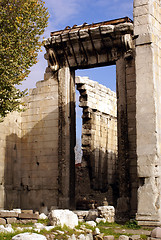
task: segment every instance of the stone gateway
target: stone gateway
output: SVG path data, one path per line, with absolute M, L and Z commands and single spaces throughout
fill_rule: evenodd
M 81 94 L 84 120 L 83 133 L 83 157 L 89 157 L 91 165 L 90 174 L 91 184 L 94 190 L 101 190 L 106 189 L 106 184 L 110 184 L 112 189 L 117 186 L 114 202 L 116 203 L 116 213 L 118 219 L 125 219 L 135 217 L 140 225 L 161 225 L 161 219 L 161 131 L 161 99 L 160 95 L 161 83 L 161 5 L 160 0 L 134 0 L 134 23 L 128 17 L 89 25 L 85 24 L 78 26 L 68 27 L 61 31 L 51 33 L 51 37 L 44 42 L 48 64 L 43 81 L 37 82 L 36 88 L 30 90 L 29 95 L 22 100 L 26 103 L 26 111 L 22 113 L 10 113 L 0 125 L 1 140 L 0 149 L 1 154 L 0 181 L 0 208 L 10 208 L 39 209 L 45 206 L 49 207 L 54 206 L 61 208 L 75 208 L 75 155 L 74 151 L 75 145 L 75 82 Z M 100 107 L 99 103 L 92 107 L 85 97 L 90 96 L 89 83 L 85 78 L 80 82 L 76 81 L 75 70 L 110 65 L 116 65 L 117 127 L 117 134 L 106 133 L 105 122 L 107 122 L 107 129 L 110 120 L 112 126 L 109 131 L 116 132 L 116 114 L 107 112 Z M 112 150 L 115 154 L 112 163 L 108 153 Z M 108 144 L 105 145 L 106 136 L 115 136 L 109 139 Z M 99 172 L 105 176 L 97 181 Z M 104 168 L 100 164 L 104 162 L 109 168 Z M 110 95 L 102 97 L 107 102 Z M 92 149 L 93 143 L 97 143 L 95 149 Z M 100 143 L 92 140 L 98 138 Z M 113 178 L 114 174 L 118 178 Z M 117 135 L 117 144 L 115 139 Z

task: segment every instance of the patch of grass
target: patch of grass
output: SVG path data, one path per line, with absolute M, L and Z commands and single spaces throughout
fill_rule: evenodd
M 139 226 L 137 221 L 134 219 L 129 220 L 131 221 L 126 222 L 124 226 L 125 228 L 134 229 L 139 229 L 142 227 L 140 226 Z
M 101 233 L 103 233 L 105 235 L 113 235 L 114 237 L 114 238 L 118 239 L 121 234 L 120 233 L 116 233 L 112 228 L 109 228 L 99 227 Z
M 24 229 L 23 231 L 16 231 L 13 233 L 0 233 L 0 240 L 11 240 L 13 236 L 14 236 L 21 233 L 28 232 L 35 232 L 32 230 L 28 230 Z
M 115 228 L 119 228 L 117 227 L 121 228 L 121 225 L 120 225 L 115 222 L 112 223 L 106 222 L 105 223 L 102 221 L 96 225 L 99 227 L 100 226 L 101 228 L 101 226 Z
M 139 226 L 136 220 L 132 219 L 131 220 L 127 222 L 124 224 L 118 224 L 114 222 L 115 223 L 111 223 L 107 222 L 105 223 L 101 221 L 99 224 L 97 224 L 98 227 L 101 226 L 112 228 L 128 229 L 139 229 L 142 227 L 140 226 Z
M 33 222 L 29 222 L 27 223 L 13 223 L 11 224 L 13 228 L 19 227 L 23 227 L 21 228 L 26 227 L 33 227 L 34 223 Z
M 95 229 L 95 227 L 93 227 L 90 225 L 86 223 L 82 224 L 88 229 L 92 230 L 93 232 Z
M 142 237 L 140 238 L 144 240 L 147 239 L 147 235 L 143 234 L 139 235 Z
M 38 219 L 37 223 L 40 223 L 46 225 L 46 226 L 49 225 L 49 219 Z
M 84 222 L 81 222 L 79 221 L 77 226 L 74 228 L 79 229 L 80 229 L 81 226 L 84 225 Z
M 13 236 L 17 235 L 14 233 L 0 233 L 0 239 L 3 240 L 11 240 Z
M 114 235 L 115 238 L 118 239 L 120 235 L 124 234 L 121 232 L 119 233 L 118 231 L 116 234 L 115 229 L 135 229 L 133 230 L 139 229 L 142 227 L 140 226 L 139 226 L 136 220 L 130 220 L 130 221 L 123 225 L 122 224 L 112 223 L 107 222 L 105 223 L 101 221 L 97 226 L 100 230 L 100 232 L 104 234 L 105 235 Z M 146 239 L 147 237 L 146 235 L 142 235 L 142 239 Z M 132 234 L 125 233 L 124 235 L 131 236 Z

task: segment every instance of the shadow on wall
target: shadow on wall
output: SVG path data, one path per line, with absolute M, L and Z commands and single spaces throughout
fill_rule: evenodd
M 88 155 L 86 153 L 86 157 L 81 164 L 76 165 L 76 207 L 79 209 L 87 209 L 91 208 L 91 203 L 95 203 L 97 205 L 102 205 L 104 200 L 106 199 L 110 205 L 116 206 L 118 195 L 118 189 L 116 167 L 116 160 L 117 158 L 116 153 L 110 152 L 104 152 L 100 149 L 96 148 Z
M 58 118 L 58 108 L 57 108 L 42 119 L 43 114 L 32 114 L 30 117 L 27 112 L 22 113 L 22 121 L 21 125 L 22 129 L 22 137 L 20 138 L 14 133 L 6 137 L 6 142 L 5 165 L 4 173 L 5 205 L 5 209 L 18 208 L 39 210 L 42 206 L 46 206 L 49 208 L 52 206 L 58 206 L 59 196 L 63 195 L 60 185 L 61 183 L 60 164 L 58 161 L 58 141 L 59 135 L 58 133 L 60 126 Z M 81 198 L 85 196 L 101 202 L 105 196 L 110 203 L 114 203 L 116 199 L 116 192 L 117 187 L 115 183 L 116 177 L 115 169 L 111 168 L 112 161 L 117 157 L 112 153 L 105 153 L 99 149 L 95 149 L 90 157 L 91 160 L 86 159 L 86 163 L 88 163 L 85 168 L 82 168 L 77 176 L 76 199 L 78 199 L 78 194 Z M 71 181 L 71 186 L 74 186 L 73 181 L 75 182 L 75 178 L 72 175 L 68 176 L 68 181 Z M 94 158 L 100 160 L 96 161 L 92 161 Z M 95 158 L 98 153 L 100 158 Z M 70 159 L 71 163 L 76 159 Z M 62 120 L 62 124 L 66 125 Z M 64 161 L 64 168 L 66 163 Z M 70 189 L 68 194 L 70 195 Z
M 22 113 L 22 121 L 21 125 L 22 129 L 22 138 L 20 138 L 14 133 L 6 137 L 6 149 L 5 160 L 4 177 L 5 199 L 5 209 L 17 208 L 38 210 L 42 206 L 47 206 L 49 207 L 58 205 L 58 178 L 59 174 L 58 165 L 58 108 L 44 117 L 45 114 L 41 106 L 37 106 L 41 112 L 39 110 L 38 114 L 31 114 L 30 116 L 28 112 L 35 109 L 28 109 L 26 112 Z

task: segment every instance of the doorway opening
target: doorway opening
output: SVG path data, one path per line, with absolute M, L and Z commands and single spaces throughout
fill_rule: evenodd
M 82 161 L 76 164 L 76 205 L 77 209 L 84 209 L 95 208 L 96 206 L 108 201 L 109 203 L 114 205 L 115 194 L 116 190 L 116 179 L 117 151 L 117 111 L 116 88 L 116 65 L 104 67 L 85 70 L 76 70 L 76 83 L 79 94 L 78 98 L 78 92 L 76 92 L 76 98 L 78 102 L 76 103 L 77 107 L 76 124 L 77 122 L 76 131 L 77 149 L 76 154 L 76 159 L 78 159 L 82 153 Z M 82 121 L 81 120 L 80 114 L 82 114 Z M 81 112 L 80 108 L 84 110 Z M 81 148 L 82 151 L 80 155 Z

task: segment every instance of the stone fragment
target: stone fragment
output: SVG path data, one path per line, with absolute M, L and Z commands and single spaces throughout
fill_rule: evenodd
M 99 223 L 101 222 L 106 223 L 106 219 L 104 218 L 96 218 L 96 222 Z
M 100 229 L 99 228 L 95 228 L 94 233 L 94 235 L 99 235 L 100 233 Z
M 44 228 L 46 231 L 50 231 L 55 227 L 53 226 L 44 226 Z
M 93 227 L 96 227 L 96 223 L 93 221 L 86 221 L 86 225 L 87 224 Z
M 41 229 L 38 229 L 34 228 L 34 230 L 35 232 L 40 233 Z
M 74 214 L 78 214 L 77 215 L 79 219 L 80 222 L 80 219 L 83 219 L 87 217 L 89 211 L 83 210 L 84 211 L 80 210 L 76 210 L 72 212 L 76 213 Z
M 42 212 L 39 216 L 39 219 L 44 219 L 42 220 L 49 218 L 43 213 Z
M 112 235 L 107 235 L 109 236 L 105 236 L 104 235 L 103 240 L 114 240 L 114 236 Z
M 22 231 L 25 230 L 21 227 L 17 227 L 16 230 L 18 231 Z
M 47 206 L 43 206 L 40 208 L 40 212 L 41 214 L 44 213 L 46 215 L 48 215 L 49 212 Z
M 21 209 L 13 209 L 14 212 L 21 213 Z
M 0 225 L 0 233 L 1 233 L 5 232 L 5 228 L 4 225 Z
M 156 228 L 152 230 L 151 235 L 152 238 L 161 238 L 161 228 L 160 227 L 156 227 Z
M 161 240 L 161 238 L 156 238 L 148 237 L 147 240 Z
M 40 223 L 35 223 L 34 226 L 35 228 L 43 230 L 41 229 L 44 229 L 45 225 L 44 227 L 44 224 Z
M 88 212 L 88 214 L 85 219 L 87 221 L 95 221 L 98 216 L 98 210 L 94 209 L 90 209 Z
M 108 206 L 107 198 L 105 197 L 103 201 L 103 206 Z
M 94 236 L 94 240 L 103 240 L 103 234 L 98 235 Z
M 50 224 L 54 226 L 55 226 L 59 225 L 63 227 L 65 225 L 73 229 L 74 227 L 78 225 L 78 218 L 76 214 L 69 210 L 52 210 L 49 215 Z
M 125 235 L 120 235 L 119 238 L 119 240 L 129 240 L 129 237 Z
M 128 239 L 133 240 L 137 240 L 141 239 L 141 236 L 139 235 L 133 235 L 128 237 L 130 238 Z
M 21 210 L 21 213 L 29 214 L 33 214 L 33 210 Z
M 13 237 L 12 240 L 46 240 L 48 239 L 44 236 L 39 234 L 33 233 L 22 233 L 20 234 L 19 234 Z
M 9 217 L 7 218 L 14 217 L 18 217 L 18 212 L 16 212 L 12 210 L 11 211 L 7 210 L 0 210 L 0 216 L 1 218 L 5 218 Z
M 77 239 L 82 240 L 93 240 L 93 235 L 91 233 L 86 235 L 84 234 L 80 234 Z
M 64 233 L 64 231 L 56 230 L 58 234 L 59 234 L 63 235 Z
M 109 222 L 114 222 L 115 212 L 115 210 L 113 206 L 99 206 L 101 207 L 97 207 L 99 217 L 107 219 L 105 220 Z
M 17 223 L 17 218 L 6 218 L 7 224 Z
M 13 227 L 9 224 L 8 223 L 5 227 L 2 225 L 0 225 L 0 232 L 3 233 L 12 233 L 15 231 L 11 228 Z
M 5 225 L 6 224 L 6 220 L 4 218 L 0 218 L 0 225 Z
M 32 222 L 32 223 L 36 223 L 37 221 L 38 220 L 28 219 L 21 219 L 16 221 L 19 223 L 26 224 Z
M 31 213 L 33 214 L 27 213 L 20 213 L 22 214 L 18 214 L 18 217 L 21 219 L 38 219 L 39 217 L 39 215 L 37 214 Z
M 86 240 L 93 240 L 93 234 L 92 233 L 88 233 L 86 236 Z
M 68 240 L 76 240 L 76 238 L 75 234 L 71 234 L 73 235 L 69 237 Z

